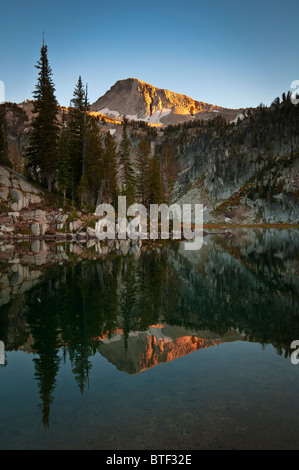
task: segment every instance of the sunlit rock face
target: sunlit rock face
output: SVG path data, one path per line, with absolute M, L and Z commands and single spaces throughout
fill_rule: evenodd
M 220 114 L 232 121 L 240 112 L 240 110 L 231 110 L 203 102 L 197 101 L 185 95 L 158 88 L 135 78 L 129 78 L 117 81 L 106 94 L 98 99 L 91 107 L 91 112 L 98 112 L 116 118 L 125 116 L 127 118 L 133 120 L 139 120 L 154 124 L 163 125 L 179 123 L 198 118 L 203 119 L 213 118 Z
M 178 358 L 189 354 L 200 349 L 218 345 L 224 342 L 242 340 L 244 339 L 242 335 L 234 331 L 229 332 L 221 338 L 214 333 L 207 331 L 191 331 L 179 326 L 159 325 L 152 325 L 145 331 L 131 332 L 126 338 L 122 330 L 118 330 L 111 335 L 111 337 L 99 338 L 99 352 L 118 368 L 116 369 L 132 374 L 136 374 L 163 363 L 169 362 Z

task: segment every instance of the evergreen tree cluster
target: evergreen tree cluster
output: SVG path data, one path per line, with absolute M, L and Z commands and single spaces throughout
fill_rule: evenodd
M 71 106 L 67 112 L 62 111 L 62 120 L 60 124 L 57 117 L 59 108 L 55 95 L 55 89 L 52 79 L 52 74 L 47 55 L 47 47 L 44 43 L 41 49 L 41 56 L 36 67 L 39 72 L 34 98 L 33 119 L 29 143 L 25 153 L 26 161 L 26 172 L 35 180 L 47 187 L 50 192 L 55 188 L 63 195 L 64 205 L 69 198 L 74 202 L 92 206 L 102 202 L 107 202 L 115 205 L 119 194 L 126 195 L 128 204 L 138 201 L 145 204 L 162 202 L 163 196 L 169 197 L 173 178 L 170 171 L 170 153 L 164 152 L 159 158 L 157 154 L 152 155 L 150 144 L 146 141 L 140 142 L 136 158 L 133 158 L 133 148 L 128 133 L 128 121 L 124 119 L 122 138 L 119 147 L 109 131 L 102 137 L 99 131 L 98 119 L 88 113 L 89 106 L 87 94 L 80 76 L 74 90 Z M 0 120 L 0 139 L 2 129 Z M 5 146 L 3 138 L 0 145 Z

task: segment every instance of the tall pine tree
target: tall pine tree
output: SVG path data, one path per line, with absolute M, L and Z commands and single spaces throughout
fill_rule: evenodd
M 151 160 L 150 156 L 151 150 L 150 146 L 148 142 L 144 140 L 142 140 L 139 145 L 137 155 L 136 164 L 136 168 L 138 172 L 138 175 L 136 189 L 136 195 L 140 200 L 142 204 L 147 205 L 149 201 L 150 189 L 150 166 Z
M 84 109 L 85 97 L 85 93 L 83 84 L 81 76 L 79 76 L 77 84 L 74 91 L 72 100 L 71 101 L 73 104 L 74 108 L 82 113 L 83 113 Z
M 67 193 L 72 187 L 72 174 L 73 170 L 71 162 L 70 153 L 69 137 L 69 133 L 67 127 L 65 113 L 63 113 L 62 122 L 62 128 L 58 144 L 57 167 L 57 180 L 58 188 L 62 191 L 64 199 L 64 206 L 66 203 L 66 197 Z
M 120 145 L 119 153 L 120 163 L 120 174 L 122 182 L 122 194 L 127 197 L 127 204 L 130 205 L 135 202 L 135 175 L 131 159 L 131 146 L 130 141 L 127 134 L 127 122 L 128 121 L 124 120 L 122 138 Z
M 104 144 L 103 169 L 103 173 L 105 180 L 105 189 L 104 193 L 108 202 L 112 204 L 115 208 L 117 201 L 118 191 L 117 178 L 118 164 L 117 145 L 114 138 L 109 131 L 105 134 Z
M 70 153 L 72 158 L 73 172 L 73 199 L 79 186 L 83 192 L 87 189 L 86 184 L 88 183 L 85 176 L 81 182 L 83 171 L 83 166 L 84 134 L 84 115 L 85 105 L 90 106 L 86 101 L 86 96 L 81 76 L 79 76 L 78 81 L 74 90 L 73 97 L 71 101 L 73 105 L 69 112 L 69 120 L 68 125 L 70 136 Z
M 34 177 L 43 183 L 46 183 L 51 192 L 56 170 L 57 145 L 59 129 L 57 118 L 57 101 L 54 93 L 55 91 L 54 85 L 51 77 L 52 73 L 48 60 L 47 54 L 48 50 L 46 44 L 42 45 L 40 59 L 35 67 L 39 70 L 36 88 L 33 94 L 34 100 L 33 112 L 35 115 L 32 122 L 32 130 L 29 143 L 26 154 L 28 162 L 28 168 Z
M 90 116 L 89 116 L 87 120 L 87 141 L 86 164 L 86 172 L 81 178 L 81 183 L 86 181 L 85 194 L 89 193 L 89 198 L 90 202 L 94 205 L 96 201 L 97 194 L 101 183 L 103 172 L 103 150 L 102 145 L 101 138 L 99 134 L 99 130 L 96 119 Z

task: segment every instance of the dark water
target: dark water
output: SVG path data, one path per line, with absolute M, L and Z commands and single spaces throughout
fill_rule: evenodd
M 244 230 L 235 231 L 233 236 L 213 235 L 205 236 L 203 248 L 197 252 L 184 251 L 182 244 L 167 242 L 160 246 L 133 248 L 124 256 L 124 250 L 104 250 L 102 255 L 92 247 L 88 249 L 90 260 L 80 260 L 74 253 L 84 254 L 85 247 L 51 246 L 0 247 L 0 340 L 4 342 L 6 366 L 0 368 L 0 449 L 182 449 L 299 449 L 299 366 L 291 362 L 291 342 L 299 338 L 299 230 Z

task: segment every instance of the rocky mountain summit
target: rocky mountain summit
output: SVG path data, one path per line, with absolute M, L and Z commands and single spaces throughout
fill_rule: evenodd
M 210 119 L 218 115 L 220 115 L 231 121 L 237 117 L 243 110 L 236 110 L 228 109 L 195 100 L 185 95 L 158 88 L 135 78 L 130 78 L 118 81 L 101 97 L 91 106 L 91 112 L 103 114 L 117 118 L 124 117 L 131 120 L 148 122 L 149 124 L 162 125 L 174 124 L 199 119 Z

